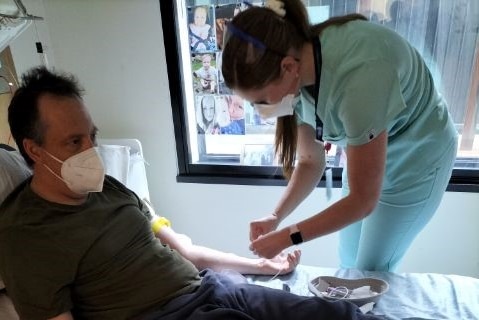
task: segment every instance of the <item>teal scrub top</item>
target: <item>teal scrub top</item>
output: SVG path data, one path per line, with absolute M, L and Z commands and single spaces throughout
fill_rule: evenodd
M 416 181 L 419 176 L 429 173 L 431 168 L 440 166 L 443 155 L 456 138 L 457 134 L 448 112 L 446 103 L 436 91 L 432 76 L 420 55 L 408 42 L 395 32 L 383 26 L 360 20 L 355 20 L 339 26 L 329 26 L 319 35 L 322 52 L 322 66 L 317 113 L 323 123 L 323 136 L 324 140 L 340 146 L 361 145 L 369 142 L 382 132 L 386 130 L 388 137 L 386 168 L 382 191 L 401 189 Z M 315 112 L 314 99 L 302 88 L 300 103 L 294 107 L 300 125 L 305 123 L 315 127 Z

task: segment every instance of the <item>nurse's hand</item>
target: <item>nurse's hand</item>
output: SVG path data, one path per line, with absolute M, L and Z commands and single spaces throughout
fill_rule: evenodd
M 273 231 L 264 235 L 259 236 L 256 240 L 252 241 L 250 245 L 250 250 L 256 255 L 266 258 L 270 259 L 274 257 L 291 245 L 291 242 L 288 229 L 281 229 L 283 230 Z
M 270 215 L 261 219 L 255 220 L 250 223 L 250 241 L 256 240 L 259 236 L 266 234 L 276 229 L 280 222 L 277 216 L 273 214 Z

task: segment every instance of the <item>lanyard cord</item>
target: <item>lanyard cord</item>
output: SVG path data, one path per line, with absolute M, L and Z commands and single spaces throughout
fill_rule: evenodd
M 318 107 L 318 100 L 320 84 L 322 65 L 322 60 L 321 45 L 319 40 L 319 36 L 315 36 L 313 39 L 314 65 L 315 63 L 315 82 L 314 93 L 315 109 L 316 131 L 316 139 L 323 142 L 323 123 L 319 117 L 317 113 Z

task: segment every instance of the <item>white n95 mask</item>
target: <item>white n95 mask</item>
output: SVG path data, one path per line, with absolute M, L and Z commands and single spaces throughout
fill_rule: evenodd
M 273 104 L 252 104 L 262 119 L 276 118 L 280 117 L 294 114 L 294 107 L 300 99 L 299 94 L 296 98 L 294 94 L 287 94 L 279 103 Z
M 62 164 L 61 169 L 61 177 L 51 170 L 48 166 L 44 165 L 52 174 L 64 182 L 68 187 L 72 191 L 79 194 L 85 194 L 91 192 L 100 192 L 102 191 L 105 172 L 104 167 L 96 148 L 92 147 L 69 158 L 64 161 L 60 160 L 45 150 L 46 153 L 52 158 Z

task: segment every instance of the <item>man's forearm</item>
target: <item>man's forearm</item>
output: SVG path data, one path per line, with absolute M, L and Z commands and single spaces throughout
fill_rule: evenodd
M 217 271 L 228 269 L 234 270 L 240 273 L 246 274 L 253 273 L 257 274 L 264 273 L 263 266 L 260 259 L 250 258 L 239 256 L 235 254 L 221 251 L 197 245 L 192 245 L 188 251 L 186 258 L 192 262 L 198 269 L 210 268 Z

